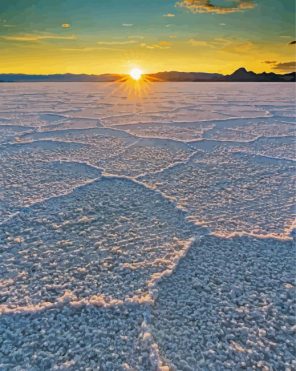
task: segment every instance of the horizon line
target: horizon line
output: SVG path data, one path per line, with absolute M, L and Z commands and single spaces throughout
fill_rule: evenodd
M 262 74 L 268 74 L 285 75 L 291 73 L 296 73 L 296 70 L 292 71 L 282 72 L 284 71 L 278 72 L 265 72 L 267 71 L 259 72 L 255 72 L 251 70 L 247 70 L 244 66 L 236 69 L 232 73 L 224 74 L 226 73 L 217 72 L 195 71 L 166 70 L 162 71 L 147 73 L 143 73 L 143 76 L 147 76 L 152 75 L 163 73 L 181 73 L 185 74 L 196 73 L 200 73 L 214 75 L 228 76 L 234 73 L 239 70 L 244 69 L 249 73 Z M 98 76 L 108 75 L 115 76 L 128 76 L 130 73 L 120 73 L 106 72 L 95 74 L 97 73 L 87 73 L 83 72 L 79 73 L 69 72 L 44 73 L 33 73 L 13 72 L 0 72 L 0 75 L 13 75 L 36 76 L 43 76 L 66 75 L 75 75 Z

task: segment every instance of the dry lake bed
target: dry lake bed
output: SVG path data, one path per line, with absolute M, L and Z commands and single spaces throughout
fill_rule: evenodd
M 2 83 L 0 94 L 0 370 L 244 370 L 295 370 L 295 250 L 293 246 L 293 218 L 295 195 L 295 85 L 286 83 L 153 83 L 142 97 L 129 97 L 119 85 L 99 83 Z

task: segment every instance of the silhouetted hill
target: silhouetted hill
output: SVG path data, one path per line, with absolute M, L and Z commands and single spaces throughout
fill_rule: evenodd
M 218 81 L 249 82 L 286 82 L 295 81 L 295 72 L 289 73 L 284 75 L 273 73 L 267 73 L 265 72 L 258 74 L 252 71 L 247 71 L 245 68 L 241 67 L 230 75 L 224 75 L 216 73 L 184 72 L 171 71 L 169 72 L 162 72 L 154 74 L 149 75 L 153 80 L 160 81 L 189 81 L 193 82 L 214 81 Z
M 296 72 L 290 72 L 292 73 L 288 73 L 284 75 L 281 76 L 288 81 L 294 81 L 295 83 L 296 79 Z
M 0 74 L 0 81 L 5 82 L 111 82 L 120 79 L 121 75 L 111 74 L 94 75 L 82 74 L 68 74 L 37 75 L 17 74 Z
M 276 82 L 295 81 L 295 73 L 293 73 L 282 75 L 274 73 L 267 73 L 265 72 L 257 74 L 252 71 L 248 71 L 244 68 L 242 67 L 235 71 L 233 74 L 225 76 L 225 80 L 228 81 L 249 82 Z
M 215 73 L 189 72 L 186 72 L 170 71 L 168 72 L 161 72 L 149 75 L 151 78 L 156 80 L 157 81 L 177 81 L 175 82 L 182 81 L 186 81 L 190 82 L 199 81 L 211 81 L 219 79 L 225 77 L 221 74 Z
M 244 68 L 242 67 L 235 71 L 233 74 L 226 76 L 226 78 L 232 81 L 256 81 L 257 77 L 256 73 L 255 73 L 252 71 L 248 71 Z
M 295 82 L 295 72 L 285 74 L 267 73 L 265 72 L 257 74 L 252 71 L 248 71 L 243 67 L 228 75 L 224 75 L 216 73 L 190 72 L 166 71 L 147 75 L 151 81 L 160 82 L 220 82 L 224 81 L 235 82 Z M 117 81 L 126 76 L 125 75 L 113 74 L 91 75 L 85 74 L 68 74 L 38 75 L 14 74 L 0 74 L 0 82 L 112 82 Z

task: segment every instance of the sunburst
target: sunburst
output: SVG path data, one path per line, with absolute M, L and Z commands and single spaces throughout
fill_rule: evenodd
M 137 81 L 140 80 L 143 74 L 142 70 L 139 68 L 133 68 L 130 72 L 129 74 L 132 79 Z

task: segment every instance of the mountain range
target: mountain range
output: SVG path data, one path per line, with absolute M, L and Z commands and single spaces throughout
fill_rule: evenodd
M 264 72 L 258 74 L 252 71 L 248 71 L 243 67 L 228 75 L 224 75 L 216 73 L 190 72 L 181 72 L 175 71 L 161 72 L 147 75 L 151 81 L 160 82 L 241 82 L 296 82 L 296 73 L 294 72 L 284 74 L 268 73 Z M 92 75 L 84 74 L 68 74 L 37 75 L 21 74 L 0 74 L 0 82 L 110 82 L 119 81 L 127 75 L 111 74 Z
M 285 74 L 267 73 L 265 72 L 257 74 L 252 71 L 248 71 L 242 67 L 237 70 L 233 73 L 229 75 L 225 75 L 214 73 L 204 73 L 194 72 L 190 73 L 182 72 L 162 72 L 151 75 L 149 75 L 162 81 L 190 81 L 194 82 L 209 81 L 218 81 L 251 82 L 288 82 L 295 81 L 295 72 Z

